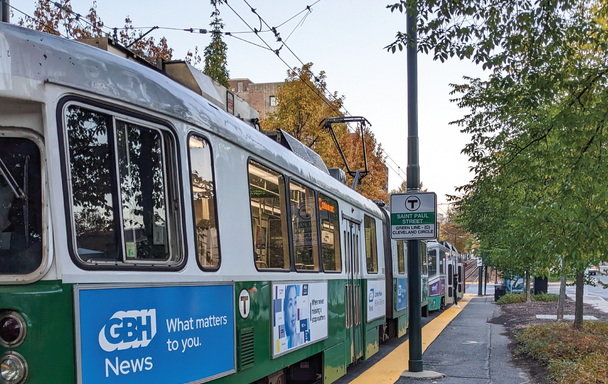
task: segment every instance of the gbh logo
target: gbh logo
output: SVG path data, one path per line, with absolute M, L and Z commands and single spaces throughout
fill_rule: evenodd
M 372 303 L 374 302 L 374 289 L 370 289 L 370 291 L 368 299 L 369 302 Z
M 156 333 L 156 309 L 144 310 L 119 311 L 115 313 L 101 330 L 99 334 L 99 344 L 102 349 L 107 352 L 111 352 L 117 349 L 122 350 L 133 348 L 146 347 L 151 341 Z

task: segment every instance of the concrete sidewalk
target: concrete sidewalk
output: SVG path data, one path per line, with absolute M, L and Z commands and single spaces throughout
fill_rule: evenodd
M 505 335 L 507 331 L 504 326 L 486 322 L 499 312 L 499 308 L 493 301 L 493 297 L 474 297 L 462 311 L 441 333 L 426 350 L 423 355 L 424 370 L 433 371 L 443 374 L 444 378 L 430 381 L 440 384 L 466 383 L 479 384 L 483 383 L 502 384 L 509 384 L 530 383 L 527 374 L 512 364 L 510 351 L 508 347 L 510 340 Z M 402 377 L 396 383 L 402 384 L 413 383 L 421 383 L 420 379 Z

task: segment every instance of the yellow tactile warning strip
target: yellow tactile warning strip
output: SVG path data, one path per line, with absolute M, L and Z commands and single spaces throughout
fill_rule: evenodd
M 366 384 L 370 383 L 381 384 L 394 384 L 401 376 L 404 371 L 408 370 L 409 350 L 409 339 L 402 344 L 381 360 L 350 382 L 350 384 Z M 422 328 L 422 352 L 434 341 L 448 324 L 456 317 L 475 295 L 471 294 L 466 294 L 459 302 L 460 309 L 452 305 L 436 318 L 432 321 Z

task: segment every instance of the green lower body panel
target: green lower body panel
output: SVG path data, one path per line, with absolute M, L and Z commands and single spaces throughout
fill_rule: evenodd
M 429 310 L 432 311 L 441 309 L 441 300 L 443 296 L 439 295 L 437 296 L 430 296 L 428 299 Z
M 364 358 L 367 360 L 368 359 L 377 352 L 379 351 L 379 331 L 377 327 L 372 328 L 367 330 L 366 335 L 366 343 L 365 354 Z
M 333 382 L 342 376 L 346 374 L 346 366 L 344 356 L 344 344 L 342 342 L 324 351 L 324 384 L 328 384 Z
M 41 281 L 26 285 L 4 286 L 0 287 L 0 310 L 12 310 L 17 312 L 26 319 L 27 327 L 27 334 L 23 343 L 17 347 L 11 348 L 0 346 L 0 354 L 11 351 L 21 354 L 28 364 L 28 384 L 42 384 L 51 382 L 56 383 L 71 384 L 75 382 L 75 366 L 73 316 L 73 295 L 72 286 L 63 284 L 59 281 Z
M 398 317 L 398 332 L 397 337 L 399 338 L 403 336 L 407 333 L 408 323 L 408 316 L 406 313 L 406 315 Z

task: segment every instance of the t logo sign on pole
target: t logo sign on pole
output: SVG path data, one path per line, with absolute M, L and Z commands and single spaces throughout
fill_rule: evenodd
M 392 194 L 390 198 L 391 220 L 391 238 L 395 240 L 431 240 L 437 238 L 437 223 L 436 194 L 432 192 L 409 192 L 405 194 Z

